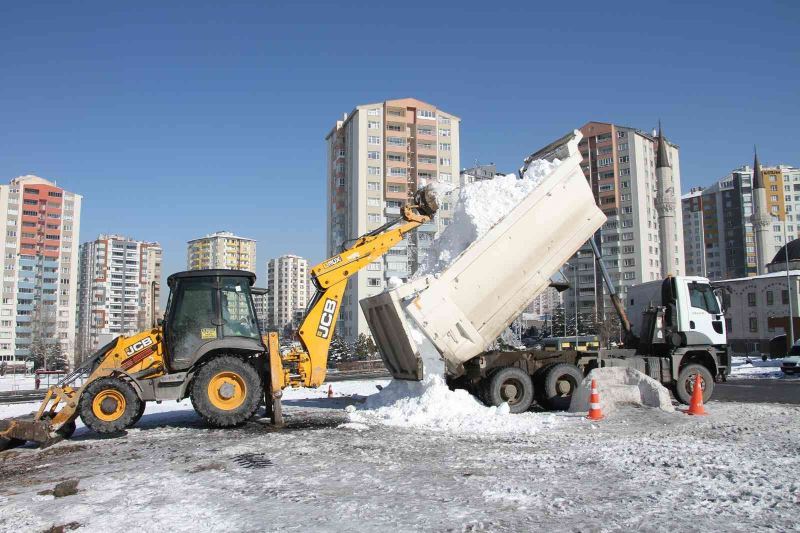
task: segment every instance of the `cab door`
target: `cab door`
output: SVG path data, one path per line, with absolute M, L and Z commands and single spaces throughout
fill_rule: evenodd
M 709 283 L 690 280 L 686 280 L 684 295 L 688 296 L 686 301 L 688 305 L 682 308 L 688 307 L 686 319 L 681 322 L 689 344 L 703 344 L 722 345 L 726 344 L 725 321 L 717 297 Z
M 184 370 L 190 367 L 202 346 L 221 337 L 221 325 L 216 278 L 210 277 L 190 277 L 179 280 L 174 297 L 174 301 L 170 302 L 170 307 L 165 334 L 169 353 L 169 362 L 172 370 Z

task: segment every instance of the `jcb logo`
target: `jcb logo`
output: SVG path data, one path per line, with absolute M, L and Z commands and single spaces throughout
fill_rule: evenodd
M 126 349 L 125 352 L 128 356 L 132 355 L 145 348 L 153 344 L 153 341 L 151 337 L 146 337 L 140 341 L 133 344 Z
M 342 260 L 341 256 L 337 256 L 324 263 L 323 267 L 330 267 L 342 261 Z
M 330 336 L 330 327 L 333 321 L 337 307 L 336 301 L 332 299 L 326 299 L 323 309 L 319 325 L 318 324 L 317 336 L 326 339 Z

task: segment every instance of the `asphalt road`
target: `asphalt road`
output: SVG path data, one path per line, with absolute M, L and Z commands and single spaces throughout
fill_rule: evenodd
M 730 379 L 726 382 L 715 384 L 712 400 L 728 402 L 773 403 L 800 404 L 800 379 Z

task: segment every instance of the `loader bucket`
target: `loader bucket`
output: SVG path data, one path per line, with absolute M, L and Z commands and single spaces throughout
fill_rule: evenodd
M 51 425 L 46 421 L 34 421 L 34 413 L 27 417 L 14 419 L 0 420 L 0 451 L 22 445 L 27 441 L 32 441 L 43 447 L 49 446 L 63 439 L 63 437 L 52 431 Z
M 426 186 L 417 191 L 414 197 L 414 202 L 418 207 L 419 212 L 427 216 L 432 218 L 438 210 L 438 200 L 432 187 Z

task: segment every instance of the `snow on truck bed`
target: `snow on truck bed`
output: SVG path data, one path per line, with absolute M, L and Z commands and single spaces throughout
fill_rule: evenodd
M 531 531 L 668 530 L 718 531 L 787 530 L 796 528 L 800 458 L 795 451 L 800 438 L 800 407 L 709 402 L 707 417 L 693 417 L 651 409 L 621 407 L 599 424 L 568 413 L 529 416 L 530 421 L 553 419 L 545 431 L 465 431 L 422 424 L 405 427 L 373 421 L 353 432 L 343 407 L 355 400 L 338 394 L 374 394 L 364 405 L 381 408 L 390 394 L 403 394 L 384 381 L 333 383 L 335 398 L 326 399 L 326 388 L 290 391 L 284 404 L 289 426 L 279 432 L 255 423 L 233 430 L 208 429 L 189 407 L 167 402 L 153 408 L 179 407 L 177 411 L 158 413 L 149 407 L 139 425 L 120 438 L 104 439 L 79 428 L 73 440 L 42 450 L 23 448 L 0 453 L 0 531 L 38 531 L 72 522 L 82 525 L 78 531 L 97 532 L 127 530 L 160 531 Z M 79 480 L 77 495 L 56 499 L 40 493 L 69 478 Z M 487 415 L 466 413 L 453 417 L 468 424 Z M 387 395 L 379 395 L 375 385 L 386 385 Z M 453 408 L 448 398 L 440 399 L 443 409 Z M 521 419 L 513 414 L 502 419 Z

